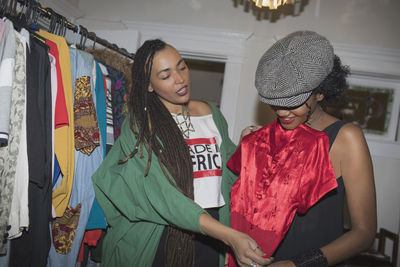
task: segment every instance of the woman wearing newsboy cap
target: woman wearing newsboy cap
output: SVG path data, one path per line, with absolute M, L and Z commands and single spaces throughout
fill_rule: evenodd
M 243 137 L 241 144 L 228 162 L 228 167 L 239 174 L 239 178 L 232 188 L 231 213 L 231 226 L 252 236 L 268 256 L 275 256 L 275 261 L 269 266 L 325 266 L 339 264 L 348 258 L 371 246 L 376 230 L 376 199 L 371 157 L 361 129 L 352 124 L 341 121 L 325 112 L 320 105 L 321 101 L 334 101 L 347 87 L 346 78 L 349 72 L 342 64 L 338 56 L 334 54 L 333 47 L 325 37 L 310 31 L 297 31 L 278 41 L 266 51 L 259 61 L 255 77 L 255 85 L 258 91 L 259 100 L 269 105 L 278 118 L 268 125 Z M 343 216 L 343 207 L 346 199 L 351 222 L 351 229 L 344 233 Z M 230 258 L 229 266 L 235 266 L 234 258 Z

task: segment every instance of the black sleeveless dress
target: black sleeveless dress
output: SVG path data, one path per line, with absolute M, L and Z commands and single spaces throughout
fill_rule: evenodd
M 318 202 L 304 214 L 296 214 L 292 223 L 285 237 L 280 244 L 274 254 L 275 261 L 286 260 L 312 248 L 319 248 L 327 244 L 336 239 L 343 234 L 343 209 L 345 190 L 342 177 L 337 178 L 338 187 L 327 194 Z M 343 121 L 337 121 L 323 130 L 329 136 L 330 149 L 341 127 L 347 123 Z

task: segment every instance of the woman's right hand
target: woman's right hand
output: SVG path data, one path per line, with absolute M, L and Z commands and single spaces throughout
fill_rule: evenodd
M 199 221 L 201 230 L 206 234 L 212 237 L 220 240 L 230 247 L 235 255 L 237 261 L 240 266 L 262 266 L 270 264 L 273 260 L 269 258 L 263 258 L 264 252 L 260 249 L 255 241 L 248 235 L 233 229 L 221 223 L 204 212 L 200 217 L 200 221 Z
M 239 266 L 255 266 L 254 264 L 258 264 L 256 266 L 265 266 L 273 262 L 273 258 L 262 258 L 265 254 L 258 246 L 256 242 L 248 235 L 230 228 L 231 232 L 226 241 L 231 248 L 235 255 L 236 260 Z

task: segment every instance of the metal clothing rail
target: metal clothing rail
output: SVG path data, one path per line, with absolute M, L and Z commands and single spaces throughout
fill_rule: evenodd
M 100 38 L 93 32 L 89 32 L 84 26 L 80 25 L 79 26 L 70 22 L 64 17 L 50 8 L 43 8 L 40 3 L 34 0 L 1 0 L 1 6 L 0 13 L 2 16 L 8 13 L 13 14 L 21 18 L 23 14 L 35 24 L 40 16 L 50 20 L 50 25 L 49 30 L 50 32 L 58 35 L 65 36 L 67 29 L 71 30 L 76 33 L 79 31 L 81 37 L 80 44 L 81 48 L 85 48 L 86 39 L 89 39 L 93 41 L 93 48 L 97 43 L 124 56 L 133 60 L 134 58 L 134 54 L 129 52 L 124 48 L 119 48 L 115 43 L 111 43 L 104 39 Z M 18 15 L 17 14 L 17 2 L 19 5 L 21 10 Z

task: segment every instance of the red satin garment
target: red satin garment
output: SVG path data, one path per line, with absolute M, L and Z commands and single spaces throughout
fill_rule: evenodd
M 328 192 L 337 187 L 336 179 L 329 156 L 329 138 L 325 133 L 311 128 L 303 124 L 292 130 L 284 130 L 276 119 L 275 121 L 255 132 L 244 137 L 240 145 L 227 163 L 228 167 L 234 172 L 240 174 L 231 191 L 231 227 L 247 234 L 253 238 L 265 253 L 267 258 L 271 256 L 288 230 L 296 212 L 304 213 L 323 196 Z M 231 256 L 229 262 L 230 267 L 236 266 L 235 260 Z

